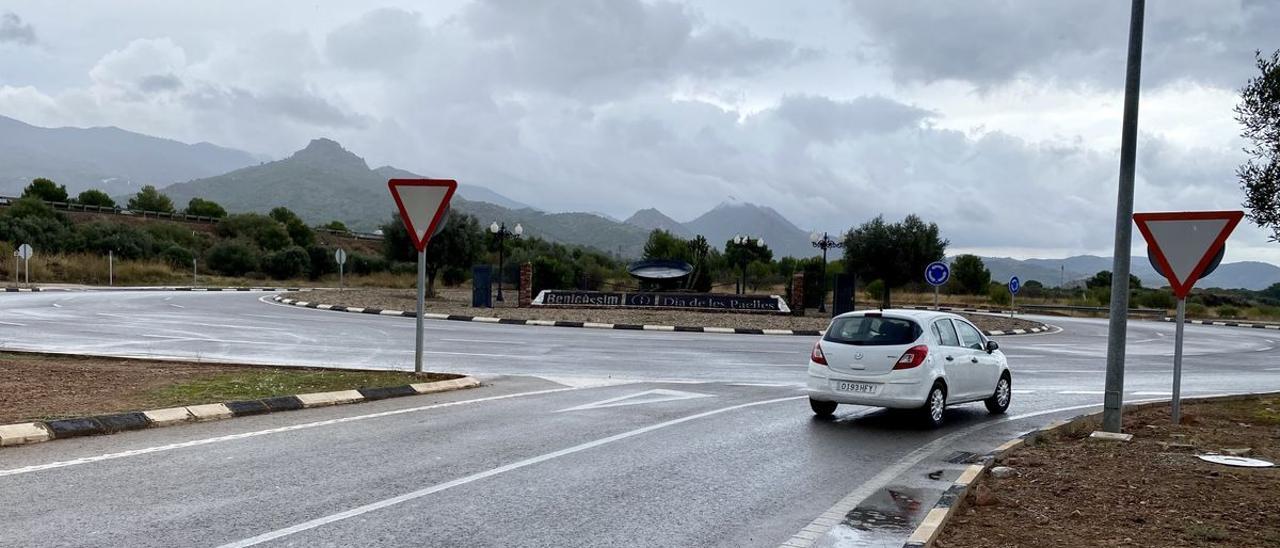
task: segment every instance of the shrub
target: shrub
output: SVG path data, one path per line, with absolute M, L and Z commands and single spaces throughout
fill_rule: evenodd
M 533 273 L 532 286 L 531 290 L 533 295 L 543 290 L 554 289 L 568 289 L 574 287 L 574 273 L 572 267 L 552 257 L 539 256 L 533 259 L 532 263 Z
M 1207 307 L 1203 304 L 1192 302 L 1188 302 L 1185 306 L 1185 313 L 1187 317 L 1193 317 L 1202 318 L 1207 316 Z
M 1011 304 L 1011 295 L 1009 292 L 1008 288 L 1000 284 L 990 284 L 988 288 L 988 295 L 990 302 L 997 305 L 1006 306 Z
M 63 250 L 72 233 L 66 224 L 56 217 L 0 215 L 0 239 L 14 243 L 15 247 L 23 243 L 30 244 L 38 252 L 51 252 Z
M 883 281 L 877 279 L 867 284 L 864 289 L 865 296 L 870 300 L 876 303 L 882 302 L 885 288 Z
M 292 244 L 292 239 L 283 225 L 269 217 L 258 214 L 243 214 L 231 215 L 217 225 L 217 233 L 224 238 L 246 238 L 251 240 L 263 249 L 270 251 L 282 250 Z
M 204 199 L 197 197 L 193 197 L 189 202 L 184 212 L 185 214 L 195 216 L 204 216 L 218 218 L 224 218 L 227 214 L 226 210 L 219 204 L 213 201 Z
M 447 286 L 451 287 L 455 287 L 461 284 L 467 280 L 470 273 L 465 269 L 458 267 L 449 266 L 444 268 L 441 272 L 442 283 Z
M 175 209 L 170 198 L 159 192 L 153 185 L 146 185 L 133 197 L 129 199 L 127 205 L 128 209 L 153 212 L 173 213 Z
M 68 194 L 65 185 L 57 185 L 54 181 L 44 178 L 35 178 L 24 190 L 21 196 L 22 198 L 33 197 L 40 200 L 55 202 L 68 202 Z
M 75 227 L 75 241 L 72 246 L 76 250 L 105 255 L 110 251 L 114 253 L 117 258 L 138 260 L 154 258 L 157 247 L 150 234 L 131 225 L 108 222 L 93 222 Z
M 100 190 L 94 189 L 89 189 L 80 193 L 76 199 L 79 204 L 90 206 L 94 206 L 110 208 L 114 208 L 116 204 L 112 198 L 106 193 Z
M 307 251 L 300 246 L 292 246 L 268 255 L 263 259 L 261 264 L 264 272 L 274 278 L 282 280 L 296 278 L 307 272 L 311 259 Z
M 371 274 L 375 272 L 385 272 L 389 270 L 389 265 L 387 261 L 380 257 L 374 257 L 352 253 L 348 257 L 348 271 L 356 274 L 365 275 Z
M 290 238 L 296 246 L 305 247 L 309 247 L 315 243 L 315 235 L 311 228 L 307 226 L 299 220 L 293 220 L 286 224 L 286 230 Z
M 252 246 L 242 241 L 234 240 L 224 242 L 214 245 L 208 252 L 207 261 L 210 269 L 221 274 L 229 276 L 241 276 L 251 271 L 257 270 L 260 262 L 258 251 Z
M 1220 306 L 1216 310 L 1217 315 L 1222 318 L 1237 318 L 1239 315 L 1239 309 L 1233 306 Z
M 313 245 L 307 248 L 307 252 L 309 257 L 309 266 L 307 270 L 310 279 L 315 280 L 325 275 L 337 272 L 339 267 L 334 257 L 333 250 L 320 246 Z M 348 263 L 344 270 L 350 271 L 350 257 Z
M 190 267 L 195 256 L 190 250 L 175 244 L 171 244 L 160 253 L 160 258 L 166 263 L 177 269 L 185 269 Z
M 1173 308 L 1176 304 L 1172 295 L 1168 292 L 1161 290 L 1154 290 L 1145 292 L 1139 294 L 1136 300 L 1136 304 L 1143 307 L 1167 310 Z

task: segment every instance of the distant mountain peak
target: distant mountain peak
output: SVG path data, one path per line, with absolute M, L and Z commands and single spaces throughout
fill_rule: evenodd
M 318 161 L 333 164 L 349 164 L 353 167 L 358 167 L 366 171 L 370 169 L 364 159 L 342 147 L 338 142 L 327 138 L 318 138 L 312 140 L 306 147 L 294 153 L 289 159 L 310 162 Z
M 624 221 L 627 224 L 643 228 L 650 231 L 658 229 L 666 231 L 678 236 L 685 237 L 689 237 L 693 235 L 683 224 L 676 221 L 655 208 L 646 208 L 636 212 Z

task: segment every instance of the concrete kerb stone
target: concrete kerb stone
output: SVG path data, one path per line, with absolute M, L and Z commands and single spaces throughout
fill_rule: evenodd
M 1012 451 L 1028 443 L 1034 443 L 1035 438 L 1053 433 L 1065 428 L 1078 426 L 1101 416 L 1101 411 L 1051 423 L 1005 442 L 983 457 L 981 463 L 969 466 L 943 495 L 904 543 L 903 548 L 928 548 L 933 546 L 934 542 L 952 516 L 962 507 L 969 491 L 994 464 Z M 1227 402 L 1272 395 L 1280 395 L 1280 392 L 1267 392 L 1183 398 L 1183 402 Z M 1126 412 L 1168 404 L 1169 400 L 1156 401 L 1125 405 Z
M 58 439 L 115 433 L 130 430 L 170 426 L 196 421 L 201 422 L 308 408 L 354 403 L 396 397 L 436 393 L 478 387 L 481 383 L 473 377 L 462 377 L 448 380 L 397 386 L 293 395 L 251 400 L 206 404 L 47 421 L 0 425 L 0 447 L 32 444 Z
M 622 324 L 590 322 L 560 321 L 532 319 L 528 320 L 492 317 L 423 313 L 423 319 L 513 325 L 621 330 L 627 330 L 752 335 L 821 337 L 825 331 L 817 330 L 783 329 L 732 328 L 705 326 L 685 326 Z M 414 311 L 385 310 L 370 308 L 346 307 L 339 305 L 317 303 L 292 299 L 275 294 L 272 299 L 276 303 L 293 306 L 316 309 L 390 316 L 417 317 Z M 1044 324 L 1030 329 L 1015 329 L 1010 331 L 992 330 L 983 332 L 988 336 L 1003 336 L 1033 334 L 1053 331 L 1054 327 Z M 976 309 L 969 310 L 965 311 L 980 312 Z M 910 307 L 916 309 L 923 309 L 923 307 Z

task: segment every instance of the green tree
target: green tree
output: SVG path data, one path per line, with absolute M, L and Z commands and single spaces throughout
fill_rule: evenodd
M 295 245 L 270 254 L 264 257 L 261 264 L 264 272 L 276 279 L 284 280 L 296 278 L 306 273 L 311 263 L 311 258 L 306 249 Z
M 929 263 L 943 258 L 949 242 L 940 238 L 937 224 L 924 222 L 912 213 L 899 223 L 887 224 L 881 215 L 848 232 L 845 237 L 845 271 L 864 279 L 881 280 L 884 284 L 882 307 L 889 307 L 891 290 L 919 277 Z
M 24 190 L 21 196 L 24 198 L 31 197 L 50 202 L 68 202 L 68 194 L 65 186 L 56 184 L 54 181 L 46 178 L 35 178 Z
M 1112 271 L 1100 271 L 1090 278 L 1086 280 L 1086 286 L 1091 289 L 1098 288 L 1109 288 L 1112 284 Z M 1129 288 L 1132 290 L 1142 288 L 1141 282 L 1137 275 L 1129 274 Z
M 755 239 L 748 238 L 742 243 L 737 243 L 732 239 L 726 242 L 725 247 L 724 258 L 729 265 L 742 274 L 742 285 L 745 286 L 749 265 L 754 262 L 768 263 L 772 262 L 773 254 L 769 247 Z M 739 292 L 746 291 L 745 287 L 740 286 Z
M 438 273 L 447 268 L 467 269 L 478 260 L 483 252 L 485 234 L 475 217 L 454 212 L 450 212 L 444 221 L 444 225 L 428 242 L 425 254 L 427 280 L 426 291 L 428 295 L 435 296 L 434 285 Z M 383 245 L 384 255 L 389 261 L 417 262 L 417 254 L 403 222 L 398 215 L 382 227 L 384 235 Z
M 76 202 L 83 205 L 109 208 L 113 208 L 117 205 L 112 198 L 103 191 L 95 189 L 90 189 L 81 192 L 76 198 Z
M 987 292 L 987 288 L 991 281 L 991 274 L 980 257 L 970 254 L 956 256 L 951 265 L 952 277 L 960 290 L 964 293 L 974 295 L 980 295 Z
M 698 235 L 686 243 L 692 260 L 693 270 L 689 276 L 688 287 L 695 291 L 705 293 L 710 292 L 712 288 L 712 267 L 715 251 L 704 236 Z
M 1240 91 L 1241 101 L 1235 108 L 1236 119 L 1242 126 L 1241 136 L 1248 142 L 1244 150 L 1250 158 L 1236 170 L 1246 196 L 1245 205 L 1250 211 L 1249 217 L 1258 226 L 1272 229 L 1272 240 L 1280 240 L 1280 50 L 1265 58 L 1259 50 L 1255 55 L 1259 75 L 1247 81 Z
M 264 250 L 277 251 L 289 246 L 292 242 L 290 235 L 284 226 L 270 217 L 254 213 L 230 215 L 217 225 L 216 231 L 218 235 L 225 239 L 244 238 L 251 240 Z
M 173 213 L 175 209 L 171 199 L 167 196 L 161 193 L 152 185 L 146 185 L 127 202 L 127 209 L 151 212 Z
M 69 219 L 36 197 L 27 197 L 14 201 L 11 205 L 0 212 L 0 240 L 12 243 L 14 247 L 26 242 L 41 252 L 63 251 L 72 237 Z
M 341 221 L 334 220 L 326 224 L 319 227 L 323 229 L 343 233 L 349 233 L 350 229 Z
M 185 214 L 195 216 L 203 216 L 217 218 L 225 218 L 227 214 L 226 210 L 219 204 L 213 201 L 204 199 L 197 197 L 193 197 L 189 202 L 184 212 Z
M 643 258 L 647 260 L 674 260 L 693 263 L 692 251 L 688 241 L 676 236 L 665 230 L 655 229 L 650 234 L 644 247 Z

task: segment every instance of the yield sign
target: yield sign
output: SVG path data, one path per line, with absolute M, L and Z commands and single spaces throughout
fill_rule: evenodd
M 422 252 L 437 226 L 442 220 L 443 215 L 457 187 L 457 182 L 453 180 L 415 179 L 390 179 L 387 184 L 398 207 L 400 214 L 417 251 Z
M 1133 214 L 1134 220 L 1148 244 L 1150 252 L 1168 280 L 1176 298 L 1185 298 L 1224 244 L 1226 239 L 1243 217 L 1243 211 L 1206 211 L 1200 212 L 1141 213 Z

